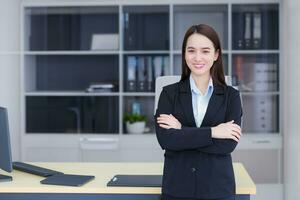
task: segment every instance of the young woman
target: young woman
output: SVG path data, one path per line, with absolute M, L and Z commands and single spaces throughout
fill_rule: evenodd
M 204 199 L 225 200 L 233 200 L 235 197 L 235 182 L 231 156 L 230 154 L 235 148 L 241 136 L 241 122 L 242 110 L 239 92 L 233 88 L 226 85 L 222 61 L 222 52 L 218 36 L 214 29 L 207 25 L 201 24 L 190 27 L 187 31 L 184 38 L 182 48 L 182 71 L 181 80 L 177 83 L 164 87 L 160 97 L 155 117 L 156 119 L 156 133 L 159 144 L 165 151 L 164 172 L 163 176 L 162 195 L 162 200 L 200 200 Z

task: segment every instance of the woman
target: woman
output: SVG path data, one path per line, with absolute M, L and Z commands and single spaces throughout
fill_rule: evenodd
M 214 29 L 207 25 L 201 24 L 190 27 L 187 31 L 184 38 L 182 48 L 182 71 L 181 80 L 177 83 L 164 87 L 159 99 L 158 108 L 155 115 L 156 121 L 156 133 L 158 141 L 161 146 L 165 151 L 164 172 L 163 176 L 162 195 L 162 200 L 198 200 L 202 199 L 233 200 L 235 197 L 235 183 L 231 156 L 230 154 L 235 148 L 241 136 L 241 128 L 240 128 L 242 112 L 240 97 L 239 92 L 225 83 L 222 60 L 222 52 L 218 36 Z

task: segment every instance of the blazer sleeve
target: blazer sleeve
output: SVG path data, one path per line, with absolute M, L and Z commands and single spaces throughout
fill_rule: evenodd
M 173 93 L 173 91 L 169 92 L 163 89 L 160 96 L 155 116 L 155 121 L 156 135 L 159 143 L 162 149 L 177 151 L 187 150 L 191 149 L 195 150 L 201 147 L 208 146 L 212 144 L 211 132 L 211 128 L 209 127 L 198 128 L 194 127 L 182 127 L 182 129 L 165 129 L 160 127 L 157 122 L 157 117 L 161 114 L 171 114 L 173 110 L 173 107 L 175 99 L 175 95 L 171 95 L 167 93 Z
M 240 95 L 238 91 L 232 88 L 232 91 L 229 97 L 228 105 L 226 113 L 225 122 L 229 121 L 234 120 L 234 123 L 239 124 L 237 125 L 241 126 L 242 108 Z M 206 147 L 200 148 L 197 150 L 199 151 L 207 153 L 217 154 L 226 155 L 232 153 L 236 147 L 237 146 L 237 142 L 231 139 L 217 139 L 213 138 L 212 141 L 212 145 Z

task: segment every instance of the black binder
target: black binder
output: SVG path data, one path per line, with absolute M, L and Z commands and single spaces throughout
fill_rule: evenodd
M 112 186 L 123 187 L 121 186 L 128 187 L 161 187 L 162 185 L 162 175 L 115 175 L 107 184 L 107 186 Z
M 81 186 L 95 178 L 94 176 L 79 175 L 65 174 L 58 174 L 49 177 L 41 181 L 39 181 L 43 184 L 55 185 L 72 186 Z

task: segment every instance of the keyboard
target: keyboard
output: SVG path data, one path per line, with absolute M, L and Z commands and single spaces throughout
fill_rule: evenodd
M 33 165 L 21 162 L 13 162 L 13 169 L 21 171 L 32 174 L 44 177 L 48 177 L 57 174 L 62 174 L 64 173 L 52 170 L 46 168 L 40 167 Z

